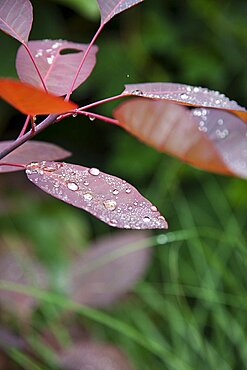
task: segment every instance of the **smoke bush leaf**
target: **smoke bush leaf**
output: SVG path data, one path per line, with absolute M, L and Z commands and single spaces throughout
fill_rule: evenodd
M 109 225 L 114 227 L 130 229 L 160 229 L 167 228 L 167 224 L 164 217 L 160 215 L 159 211 L 132 186 L 124 180 L 102 172 L 95 168 L 89 168 L 67 163 L 49 162 L 44 161 L 39 163 L 32 163 L 26 167 L 26 172 L 28 179 L 44 191 L 61 200 L 72 205 L 85 210 Z
M 160 151 L 173 155 L 186 162 L 205 170 L 228 175 L 233 175 L 247 178 L 247 143 L 246 139 L 247 131 L 247 127 L 245 123 L 233 114 L 223 110 L 203 108 L 198 108 L 191 110 L 180 105 L 161 100 L 150 100 L 137 98 L 122 104 L 116 109 L 114 115 L 119 121 L 122 127 L 142 141 Z
M 63 99 L 54 95 L 47 93 L 40 89 L 25 83 L 17 80 L 1 78 L 0 81 L 0 97 L 7 102 L 23 113 L 32 116 L 41 114 L 62 113 L 72 110 L 76 109 L 77 105 L 71 102 L 64 101 Z
M 88 46 L 87 44 L 76 43 L 63 40 L 43 40 L 39 41 L 30 41 L 28 45 L 37 65 L 47 88 L 48 92 L 61 96 L 67 93 L 73 81 L 75 75 L 82 59 L 82 56 Z M 19 78 L 23 81 L 40 88 L 41 82 L 36 70 L 25 48 L 22 45 L 17 52 L 16 63 L 16 67 Z M 79 74 L 74 87 L 74 90 L 88 78 L 92 71 L 96 63 L 96 54 L 98 50 L 97 46 L 93 46 L 91 49 Z M 62 52 L 67 50 L 68 48 L 71 52 L 67 54 L 63 54 Z
M 28 39 L 32 25 L 33 17 L 33 11 L 31 2 L 28 0 L 1 0 L 0 5 L 0 29 L 22 43 L 27 43 Z
M 27 141 L 22 145 L 6 156 L 0 162 L 0 173 L 13 172 L 23 170 L 19 167 L 7 166 L 1 166 L 1 162 L 5 162 L 12 163 L 28 165 L 32 161 L 36 161 L 38 162 L 42 160 L 58 160 L 66 158 L 72 154 L 68 151 L 63 149 L 57 145 L 45 142 L 35 141 Z M 13 141 L 0 141 L 0 152 L 9 146 Z
M 83 341 L 72 345 L 71 347 L 59 353 L 58 357 L 58 361 L 59 367 L 63 370 L 85 370 L 83 369 L 101 370 L 105 369 L 110 370 L 133 370 L 132 366 L 130 365 L 126 356 L 115 347 L 106 344 L 102 344 L 94 342 Z
M 126 10 L 131 7 L 143 1 L 144 0 L 97 0 L 100 9 L 101 17 L 101 24 L 105 24 L 112 18 L 119 13 Z
M 150 261 L 152 244 L 149 238 L 150 234 L 146 231 L 121 231 L 107 237 L 100 238 L 92 245 L 80 256 L 78 256 L 72 264 L 68 274 L 69 278 L 69 293 L 74 300 L 81 304 L 102 307 L 108 306 L 117 300 L 123 295 L 128 292 L 145 271 Z
M 158 82 L 156 83 L 149 83 L 131 84 L 125 85 L 124 95 L 132 95 L 155 99 L 162 99 L 184 105 L 198 107 L 213 108 L 226 110 L 235 114 L 247 122 L 247 112 L 245 108 L 238 105 L 235 101 L 229 100 L 229 98 L 217 91 L 210 90 L 205 88 L 174 83 L 162 83 Z

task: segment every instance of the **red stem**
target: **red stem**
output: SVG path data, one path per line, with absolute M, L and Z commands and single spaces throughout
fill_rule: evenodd
M 25 169 L 26 167 L 26 165 L 22 164 L 14 163 L 0 162 L 0 166 L 7 166 L 20 167 Z
M 28 115 L 25 122 L 23 127 L 18 137 L 22 137 L 25 133 L 29 122 L 31 116 L 29 115 Z
M 69 100 L 70 96 L 71 95 L 75 85 L 77 79 L 82 67 L 89 52 L 94 43 L 101 31 L 104 26 L 104 24 L 101 24 L 95 34 L 87 48 L 84 54 L 80 64 L 77 71 L 70 88 L 66 96 L 65 100 Z
M 28 46 L 26 43 L 23 43 L 23 45 L 28 53 L 37 72 L 43 87 L 46 92 L 48 92 L 46 87 L 45 84 L 45 83 L 42 77 L 38 67 L 36 63 Z
M 85 116 L 90 118 L 91 117 L 96 118 L 101 120 L 112 124 L 119 125 L 119 121 L 115 119 L 101 115 L 94 113 L 81 111 L 81 113 L 79 110 L 78 114 L 82 115 L 86 115 Z
M 109 98 L 107 98 L 103 99 L 87 105 L 77 109 L 77 111 L 83 111 L 99 105 L 102 104 L 112 101 L 122 98 L 123 98 L 127 95 L 120 94 Z

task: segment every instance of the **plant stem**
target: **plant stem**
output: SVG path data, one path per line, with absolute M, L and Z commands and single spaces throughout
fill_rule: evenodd
M 0 166 L 7 166 L 18 167 L 25 168 L 27 167 L 23 164 L 14 163 L 0 162 Z
M 94 43 L 101 31 L 104 26 L 104 24 L 101 24 L 93 37 L 84 54 L 80 64 L 77 71 L 70 88 L 66 96 L 65 100 L 69 100 L 70 96 L 71 95 L 75 85 L 77 79 L 83 65 L 88 54 Z
M 77 111 L 83 111 L 99 105 L 112 101 L 122 98 L 126 97 L 126 95 L 120 94 L 107 98 L 103 99 L 87 105 L 77 109 Z
M 26 43 L 23 43 L 23 45 L 28 53 L 37 72 L 43 87 L 46 93 L 47 92 L 48 92 L 46 87 L 45 84 L 45 83 L 42 77 L 38 67 L 36 63 L 28 46 Z
M 23 127 L 18 137 L 18 138 L 23 136 L 25 134 L 29 121 L 31 116 L 29 115 L 28 115 L 25 122 Z
M 56 118 L 60 115 L 56 114 L 51 114 L 53 115 L 50 115 L 38 125 L 37 125 L 34 133 L 32 129 L 27 132 L 27 133 L 20 137 L 19 137 L 6 148 L 0 153 L 0 159 L 4 158 L 5 156 L 20 146 L 28 140 L 35 136 L 49 126 L 56 121 Z
M 115 125 L 119 125 L 119 124 L 118 120 L 108 117 L 94 113 L 82 111 L 80 111 L 76 114 L 84 115 L 89 118 L 92 117 L 93 119 L 96 118 L 106 122 L 111 123 Z

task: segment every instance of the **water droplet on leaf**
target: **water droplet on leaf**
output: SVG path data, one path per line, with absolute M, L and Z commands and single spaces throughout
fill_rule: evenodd
M 115 210 L 117 205 L 116 201 L 112 200 L 107 200 L 103 202 L 104 205 L 106 209 L 110 210 L 111 211 Z
M 94 176 L 98 176 L 100 174 L 100 170 L 96 168 L 91 168 L 90 170 L 89 168 L 89 173 Z
M 70 183 L 67 183 L 67 188 L 70 190 L 75 191 L 79 189 L 79 187 L 76 183 L 72 182 L 68 182 Z

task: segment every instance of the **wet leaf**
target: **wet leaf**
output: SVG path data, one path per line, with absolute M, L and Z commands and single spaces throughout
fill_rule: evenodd
M 76 344 L 65 350 L 59 354 L 58 359 L 59 367 L 63 370 L 84 370 L 88 369 L 97 370 L 133 370 L 132 366 L 130 365 L 126 356 L 116 348 L 110 345 L 102 344 L 94 342 L 80 342 Z
M 48 91 L 49 92 L 61 96 L 66 94 L 71 86 L 75 75 L 82 59 L 83 54 L 89 45 L 77 43 L 61 40 L 42 40 L 40 41 L 30 41 L 28 45 L 39 69 Z M 21 80 L 37 87 L 41 86 L 40 79 L 34 66 L 25 48 L 21 46 L 18 51 L 16 59 L 16 66 L 18 75 Z M 96 63 L 96 55 L 98 48 L 93 45 L 77 78 L 74 88 L 75 89 L 87 79 L 91 73 Z M 64 55 L 64 52 L 70 48 L 70 53 Z
M 112 18 L 119 13 L 126 10 L 131 7 L 143 1 L 144 0 L 97 0 L 100 9 L 101 17 L 101 24 L 105 24 Z
M 162 99 L 180 104 L 189 106 L 210 108 L 223 109 L 232 112 L 247 122 L 247 112 L 245 108 L 238 105 L 235 101 L 229 100 L 229 98 L 217 91 L 210 90 L 206 88 L 192 86 L 174 83 L 158 83 L 146 83 L 125 85 L 124 95 L 132 95 L 155 99 Z
M 31 2 L 28 0 L 1 0 L 0 5 L 0 29 L 22 43 L 27 43 L 29 35 L 32 25 L 33 17 L 33 11 Z
M 58 160 L 63 159 L 69 157 L 71 153 L 54 144 L 49 143 L 45 142 L 35 141 L 28 141 L 6 156 L 0 162 L 0 173 L 13 172 L 23 170 L 23 169 L 19 167 L 7 166 L 1 166 L 1 162 L 14 163 L 27 165 L 32 161 L 36 161 L 38 162 L 42 160 Z M 13 141 L 0 141 L 0 152 L 9 146 Z
M 47 285 L 47 281 L 45 273 L 42 267 L 28 252 L 26 248 L 27 243 L 22 244 L 20 240 L 9 236 L 3 236 L 0 241 L 1 248 L 0 251 L 0 280 L 20 284 L 34 286 L 41 288 L 45 288 Z M 33 310 L 37 305 L 37 300 L 28 295 L 16 292 L 5 290 L 0 290 L 0 305 L 7 311 L 18 315 L 20 318 L 25 319 L 29 318 Z
M 175 156 L 182 160 L 202 169 L 227 175 L 233 175 L 247 178 L 247 128 L 245 123 L 240 119 L 234 115 L 226 111 L 214 109 L 198 108 L 191 110 L 176 104 L 165 101 L 149 100 L 139 98 L 121 104 L 115 111 L 115 116 L 119 121 L 121 126 L 142 141 L 158 150 Z
M 160 215 L 159 211 L 132 186 L 125 181 L 121 179 L 104 173 L 95 168 L 88 168 L 68 163 L 48 162 L 44 162 L 38 163 L 32 163 L 27 166 L 26 173 L 29 179 L 37 186 L 46 192 L 59 199 L 76 207 L 81 208 L 92 214 L 104 222 L 114 227 L 130 229 L 158 229 L 167 228 L 167 224 L 163 216 Z
M 63 113 L 77 108 L 77 105 L 71 102 L 64 101 L 62 98 L 47 93 L 42 90 L 17 80 L 1 78 L 0 81 L 0 97 L 7 102 L 23 113 L 29 115 L 38 115 L 55 113 Z
M 103 307 L 110 305 L 131 290 L 136 281 L 142 277 L 147 267 L 150 260 L 150 248 L 152 244 L 149 238 L 150 234 L 146 232 L 134 231 L 122 231 L 107 237 L 101 238 L 88 248 L 81 257 L 77 257 L 69 272 L 70 281 L 69 286 L 70 296 L 76 301 L 81 304 Z

